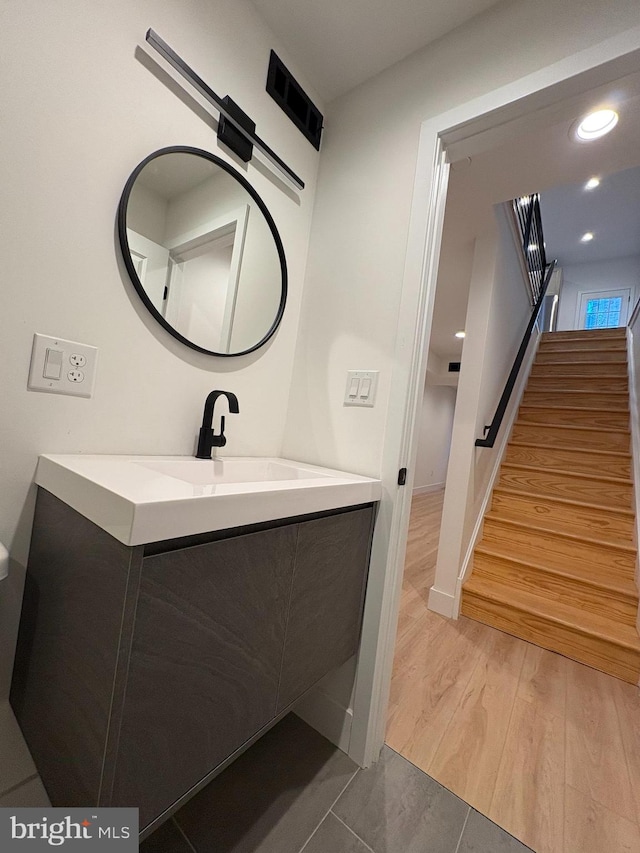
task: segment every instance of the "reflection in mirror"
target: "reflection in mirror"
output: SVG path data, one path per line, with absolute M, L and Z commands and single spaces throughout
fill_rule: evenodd
M 282 245 L 274 223 L 264 204 L 242 176 L 236 174 L 227 164 L 207 152 L 188 148 L 171 148 L 152 154 L 134 171 L 124 191 L 119 210 L 119 233 L 125 261 L 133 282 L 148 308 L 171 333 L 195 349 L 218 355 L 231 355 L 249 352 L 264 343 L 274 332 L 281 318 L 286 297 L 286 269 Z

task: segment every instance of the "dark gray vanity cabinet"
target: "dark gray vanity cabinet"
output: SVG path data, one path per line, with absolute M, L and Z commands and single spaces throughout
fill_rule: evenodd
M 363 555 L 368 555 L 372 526 L 370 510 L 343 513 L 299 524 L 297 555 L 291 595 L 281 680 L 278 698 L 278 711 L 282 710 L 335 667 L 334 661 L 346 661 L 357 649 L 360 633 L 364 590 Z
M 43 489 L 38 492 L 10 701 L 53 804 L 63 806 L 106 805 L 100 798 L 103 758 L 111 714 L 113 687 L 119 667 L 123 612 L 133 613 L 132 599 L 143 551 L 127 547 Z
M 276 705 L 296 544 L 296 526 L 289 526 L 144 558 L 112 799 L 114 805 L 140 804 L 141 827 L 167 808 L 276 716 Z
M 53 805 L 138 806 L 141 829 L 168 814 L 228 762 L 229 758 L 275 722 L 307 689 L 357 651 L 375 507 L 368 505 L 131 548 L 120 543 L 46 491 L 39 489 L 11 701 Z

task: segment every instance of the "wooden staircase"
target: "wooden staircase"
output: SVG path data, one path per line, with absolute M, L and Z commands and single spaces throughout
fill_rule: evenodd
M 599 331 L 544 333 L 494 491 L 490 510 L 485 515 L 482 539 L 474 550 L 473 573 L 463 586 L 461 613 L 637 685 L 640 677 L 640 638 L 636 629 L 638 593 L 634 577 L 636 558 L 630 440 L 626 340 L 624 328 Z

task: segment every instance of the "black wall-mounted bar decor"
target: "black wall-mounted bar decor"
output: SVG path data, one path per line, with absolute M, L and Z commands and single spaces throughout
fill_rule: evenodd
M 150 28 L 146 34 L 146 41 L 152 47 L 208 100 L 219 111 L 221 119 L 219 123 L 218 136 L 224 144 L 246 162 L 251 158 L 254 145 L 297 189 L 304 189 L 305 184 L 263 140 L 255 132 L 255 123 L 227 96 L 221 99 L 169 46 Z
M 319 150 L 323 126 L 323 116 L 274 51 L 271 51 L 267 80 L 266 90 L 309 141 Z
M 251 137 L 255 132 L 256 125 L 249 117 L 230 97 L 226 96 L 223 100 L 224 105 L 236 121 L 232 123 L 221 113 L 218 128 L 218 139 L 233 151 L 245 162 L 249 162 L 253 152 L 253 143 L 238 129 L 242 127 Z

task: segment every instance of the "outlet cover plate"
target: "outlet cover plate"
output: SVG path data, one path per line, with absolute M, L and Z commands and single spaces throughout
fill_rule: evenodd
M 374 407 L 377 388 L 379 371 L 371 370 L 349 370 L 347 373 L 347 381 L 343 405 L 347 406 L 370 407 Z
M 88 398 L 92 396 L 94 385 L 98 349 L 92 346 L 36 333 L 34 336 L 28 382 L 28 390 L 77 396 Z M 61 366 L 59 378 L 47 378 L 44 374 L 49 351 L 61 354 Z

